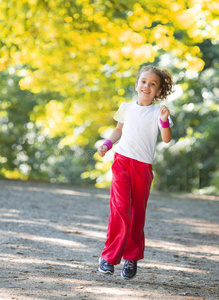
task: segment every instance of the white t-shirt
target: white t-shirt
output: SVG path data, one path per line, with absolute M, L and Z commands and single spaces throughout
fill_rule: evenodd
M 130 158 L 143 162 L 147 163 L 152 164 L 156 145 L 159 128 L 161 126 L 159 121 L 160 117 L 160 106 L 152 104 L 148 106 L 140 106 L 136 101 L 128 103 L 124 102 L 120 106 L 114 117 L 115 120 L 123 124 L 122 135 L 119 141 L 114 148 L 115 152 Z M 174 124 L 169 116 L 170 128 Z

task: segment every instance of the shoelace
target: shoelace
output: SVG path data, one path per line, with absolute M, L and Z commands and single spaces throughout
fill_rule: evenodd
M 128 261 L 125 266 L 125 269 L 133 269 L 135 264 L 135 262 L 133 261 Z

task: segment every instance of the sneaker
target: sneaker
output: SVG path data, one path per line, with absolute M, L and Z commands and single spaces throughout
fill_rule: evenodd
M 113 265 L 109 263 L 105 260 L 100 257 L 99 260 L 99 270 L 101 273 L 108 274 L 112 275 L 114 272 L 114 265 Z
M 126 260 L 123 267 L 121 274 L 121 276 L 125 279 L 131 279 L 135 277 L 137 272 L 137 261 L 130 261 Z

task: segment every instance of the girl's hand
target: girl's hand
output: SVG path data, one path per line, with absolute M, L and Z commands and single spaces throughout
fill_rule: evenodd
M 166 106 L 162 106 L 160 109 L 161 115 L 160 116 L 161 120 L 165 122 L 166 120 L 167 122 L 168 117 L 170 114 L 170 113 Z
M 102 157 L 104 157 L 107 151 L 108 151 L 108 147 L 105 145 L 103 145 L 99 147 L 98 150 L 98 154 Z

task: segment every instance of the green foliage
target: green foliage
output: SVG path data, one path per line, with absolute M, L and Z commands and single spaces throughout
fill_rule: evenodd
M 210 47 L 209 40 L 202 45 L 204 55 L 203 58 L 208 66 L 194 78 L 188 78 L 192 74 L 179 74 L 177 82 L 183 89 L 183 94 L 176 102 L 172 103 L 172 109 L 174 113 L 175 125 L 173 131 L 173 139 L 172 146 L 168 149 L 164 147 L 162 143 L 158 146 L 158 154 L 156 159 L 155 168 L 158 178 L 156 186 L 162 188 L 166 188 L 173 190 L 189 191 L 207 193 L 218 193 L 218 172 L 219 166 L 217 157 L 219 157 L 219 146 L 218 133 L 219 121 L 218 117 L 219 87 L 219 75 L 217 71 L 219 64 L 216 48 L 219 50 L 219 47 Z
M 20 90 L 19 83 L 20 78 L 16 73 L 20 72 L 19 68 L 11 67 L 0 73 L 0 141 L 1 145 L 0 158 L 0 163 L 1 169 L 0 176 L 8 178 L 15 178 L 41 180 L 55 182 L 59 182 L 81 184 L 80 174 L 88 167 L 93 165 L 93 152 L 87 148 L 65 146 L 61 146 L 60 142 L 62 138 L 58 137 L 50 138 L 46 130 L 34 122 L 33 117 L 33 112 L 37 110 L 39 103 L 46 103 L 55 95 L 51 93 L 43 94 L 34 94 L 25 90 Z
M 31 178 L 56 182 L 66 182 L 77 183 L 81 182 L 81 173 L 86 183 L 97 179 L 98 186 L 108 186 L 110 179 L 110 161 L 100 160 L 95 154 L 95 144 L 99 137 L 106 138 L 108 132 L 115 124 L 112 117 L 121 102 L 133 100 L 135 96 L 134 88 L 135 77 L 140 65 L 150 63 L 168 68 L 174 75 L 178 91 L 182 91 L 174 101 L 168 101 L 175 122 L 172 146 L 166 149 L 162 142 L 158 144 L 155 165 L 156 179 L 154 188 L 163 189 L 210 192 L 215 193 L 218 185 L 218 175 L 216 163 L 218 144 L 216 136 L 218 125 L 217 117 L 218 109 L 218 76 L 215 71 L 218 67 L 218 36 L 219 32 L 218 5 L 216 0 L 209 1 L 185 0 L 176 1 L 164 0 L 137 0 L 116 1 L 62 0 L 1 0 L 0 5 L 0 126 L 1 149 L 0 153 L 1 175 L 10 178 Z

